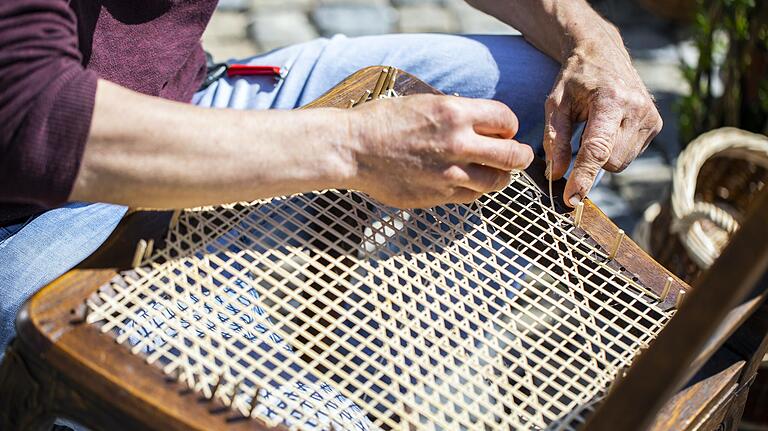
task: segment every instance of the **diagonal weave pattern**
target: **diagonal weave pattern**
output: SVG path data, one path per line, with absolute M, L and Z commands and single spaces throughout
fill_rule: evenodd
M 379 205 L 360 193 L 327 191 L 251 203 L 184 211 L 166 239 L 166 246 L 133 271 L 125 271 L 90 299 L 88 320 L 156 366 L 208 397 L 217 397 L 236 410 L 271 425 L 283 424 L 293 429 L 576 429 L 616 376 L 671 318 L 628 274 L 607 264 L 607 255 L 567 218 L 550 210 L 547 199 L 525 174 L 514 174 L 510 186 L 471 205 L 449 205 L 426 210 L 394 210 Z

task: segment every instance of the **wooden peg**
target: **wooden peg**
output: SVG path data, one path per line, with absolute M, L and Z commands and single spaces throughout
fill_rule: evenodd
M 70 321 L 71 324 L 79 324 L 86 323 L 91 310 L 87 302 L 82 304 L 76 308 L 71 309 L 70 313 L 74 316 Z M 82 310 L 82 312 L 79 311 Z
M 173 381 L 174 381 L 178 382 L 182 377 L 182 372 L 183 374 L 182 368 L 180 365 L 173 370 L 172 375 Z
M 386 81 L 386 79 L 389 73 L 389 68 L 384 68 L 381 72 L 372 93 L 372 99 L 377 99 L 380 95 L 383 87 Z
M 393 90 L 395 86 L 397 75 L 397 70 L 394 68 L 392 68 L 386 87 L 386 91 L 387 93 Z
M 255 391 L 250 403 L 248 416 L 250 417 L 255 409 L 258 405 L 259 401 L 259 396 L 260 388 L 258 385 L 255 387 Z
M 579 202 L 576 206 L 575 210 L 574 223 L 575 227 L 580 227 L 582 221 L 584 208 L 584 204 L 583 202 Z
M 675 307 L 679 309 L 682 304 L 684 300 L 684 297 L 686 293 L 685 291 L 681 289 L 678 293 L 678 295 L 676 299 L 676 302 Z
M 243 382 L 242 378 L 234 384 L 233 387 L 230 398 L 230 407 L 234 407 L 234 404 L 237 396 L 239 392 L 239 389 Z
M 366 102 L 371 94 L 372 94 L 372 91 L 370 90 L 366 90 L 357 101 L 354 105 L 358 105 Z
M 169 229 L 174 229 L 178 224 L 181 213 L 181 209 L 177 209 L 173 211 L 171 219 L 169 223 Z
M 143 256 L 144 261 L 145 260 L 150 258 L 152 254 L 154 247 L 154 239 L 149 239 L 147 242 L 147 246 Z
M 219 376 L 216 383 L 212 389 L 210 400 L 213 400 L 215 396 L 225 379 L 224 378 L 224 373 L 223 373 L 219 375 Z
M 146 252 L 147 246 L 147 240 L 141 239 L 137 243 L 132 262 L 132 267 L 135 268 L 141 265 L 142 260 Z
M 615 259 L 616 256 L 625 236 L 625 232 L 621 229 L 619 229 L 618 234 L 612 247 L 609 254 L 609 259 L 611 260 Z
M 353 108 L 355 105 L 356 101 L 352 99 L 350 99 L 348 105 L 347 109 Z
M 665 301 L 668 295 L 671 288 L 673 282 L 673 278 L 670 276 L 671 277 L 667 277 L 665 284 L 660 296 L 660 302 L 661 302 Z

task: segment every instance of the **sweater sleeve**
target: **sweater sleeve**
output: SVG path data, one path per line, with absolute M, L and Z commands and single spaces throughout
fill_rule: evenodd
M 81 161 L 91 122 L 97 82 L 97 74 L 82 67 L 82 55 L 78 48 L 77 20 L 67 0 L 14 0 L 0 2 L 0 202 L 30 203 L 50 207 L 59 205 L 67 200 L 73 186 Z

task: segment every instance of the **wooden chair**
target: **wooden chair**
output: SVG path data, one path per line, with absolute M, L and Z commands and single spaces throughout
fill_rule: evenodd
M 252 259 L 260 257 L 258 237 L 232 251 L 232 241 L 244 241 L 246 231 L 256 230 L 273 241 L 263 254 L 273 256 L 280 247 L 291 249 L 291 262 L 270 261 L 265 271 L 283 274 L 281 278 L 250 277 L 262 296 L 260 306 L 275 311 L 289 309 L 290 319 L 277 322 L 277 332 L 298 351 L 291 361 L 307 365 L 337 387 L 343 396 L 367 408 L 367 417 L 383 428 L 421 429 L 430 421 L 458 430 L 472 424 L 492 429 L 530 423 L 538 411 L 512 409 L 530 402 L 524 397 L 548 399 L 542 428 L 654 430 L 735 429 L 758 362 L 768 347 L 768 315 L 764 307 L 765 283 L 755 289 L 768 264 L 768 237 L 768 193 L 758 200 L 751 216 L 710 271 L 691 289 L 640 250 L 588 200 L 573 213 L 558 198 L 550 199 L 542 161 L 536 161 L 526 173 L 516 174 L 509 188 L 472 206 L 451 206 L 416 212 L 392 212 L 353 192 L 325 192 L 252 204 L 178 213 L 140 212 L 129 215 L 103 247 L 88 260 L 43 289 L 28 302 L 17 320 L 18 336 L 8 350 L 0 371 L 0 428 L 11 430 L 47 429 L 57 415 L 74 419 L 95 430 L 286 429 L 284 424 L 270 422 L 258 407 L 269 402 L 260 396 L 270 379 L 239 372 L 239 364 L 225 364 L 228 374 L 195 369 L 195 362 L 163 362 L 161 345 L 127 341 L 129 329 L 107 329 L 123 316 L 113 307 L 132 307 L 156 294 L 158 303 L 173 292 L 130 287 L 130 282 L 179 261 L 197 263 L 175 285 L 182 290 L 194 287 L 199 296 L 227 287 L 221 272 L 238 270 L 216 261 L 222 250 Z M 431 382 L 430 393 L 408 387 L 408 380 L 400 380 L 400 397 L 386 382 L 400 379 L 405 365 L 423 355 L 413 350 L 409 357 L 384 351 L 387 361 L 370 364 L 358 355 L 332 353 L 335 363 L 317 346 L 353 346 L 368 341 L 324 329 L 352 316 L 344 307 L 366 302 L 376 304 L 368 313 L 380 319 L 356 328 L 373 333 L 394 319 L 393 331 L 418 321 L 419 310 L 439 302 L 454 324 L 424 329 L 454 331 L 456 335 L 433 337 L 444 345 L 433 360 L 448 358 L 455 361 L 421 371 L 440 378 Z M 377 67 L 362 70 L 309 106 L 352 107 L 380 97 L 437 92 L 405 72 Z M 591 356 L 609 365 L 632 364 L 626 369 L 599 367 L 600 373 L 579 375 L 562 385 L 556 381 L 574 370 L 572 361 Z M 434 259 L 442 259 L 438 270 L 423 273 L 443 284 L 383 277 L 405 264 L 413 278 Z M 198 360 L 231 344 L 218 332 L 200 336 Z M 393 367 L 378 391 L 356 377 L 373 366 Z M 476 364 L 496 378 L 468 383 L 457 358 Z M 330 284 L 379 273 L 358 292 L 327 289 Z M 532 305 L 563 312 L 562 318 L 530 323 Z M 517 328 L 505 342 L 493 336 L 483 345 L 475 327 L 481 323 L 489 334 L 508 334 L 498 328 Z M 558 400 L 580 395 L 567 385 L 589 388 L 593 393 L 569 402 L 574 411 L 562 411 Z M 648 322 L 648 333 L 613 334 L 641 318 Z M 478 397 L 455 398 L 443 383 L 454 375 L 460 378 L 450 386 L 466 394 L 478 389 Z M 473 302 L 460 298 L 442 301 L 441 292 L 458 285 Z M 512 316 L 505 310 L 520 309 L 520 319 L 460 319 L 464 316 Z M 448 408 L 476 403 L 495 412 L 457 412 Z M 446 397 L 444 406 L 426 405 L 423 398 L 437 392 Z M 553 356 L 522 362 L 518 353 L 551 352 Z M 583 322 L 585 330 L 575 335 L 552 330 Z M 311 240 L 296 246 L 292 232 L 312 232 Z M 485 351 L 496 349 L 499 365 L 488 363 Z M 608 280 L 595 288 L 577 286 L 583 281 Z M 388 344 L 392 351 L 410 346 L 407 340 Z M 517 372 L 530 383 L 521 387 L 510 376 Z M 560 360 L 563 371 L 542 373 L 542 367 L 555 367 Z M 553 196 L 562 196 L 563 182 L 555 182 Z M 518 245 L 512 255 L 499 251 L 506 245 Z M 506 296 L 487 291 L 489 286 L 499 291 L 516 289 Z M 562 345 L 575 350 L 571 358 L 563 357 Z M 473 243 L 490 244 L 477 256 Z M 356 396 L 383 394 L 376 402 Z M 413 242 L 418 229 L 431 234 Z M 219 362 L 238 355 L 228 349 Z M 333 419 L 321 428 L 340 429 Z M 541 338 L 545 327 L 557 337 Z M 615 342 L 628 343 L 629 351 L 616 347 Z M 562 392 L 535 392 L 538 386 Z M 510 272 L 506 265 L 517 265 L 521 272 Z M 248 259 L 254 272 L 263 267 Z M 305 313 L 290 309 L 295 301 Z M 273 217 L 267 227 L 257 221 Z M 308 219 L 299 225 L 296 213 Z M 425 294 L 422 286 L 437 286 Z M 164 330 L 158 337 L 175 337 Z M 441 366 L 455 371 L 441 374 Z M 275 225 L 286 229 L 274 234 Z

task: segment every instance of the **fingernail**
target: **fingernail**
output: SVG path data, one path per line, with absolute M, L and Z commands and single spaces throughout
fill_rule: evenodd
M 577 194 L 575 194 L 571 196 L 568 201 L 571 206 L 574 207 L 580 202 L 581 202 L 582 198 Z

